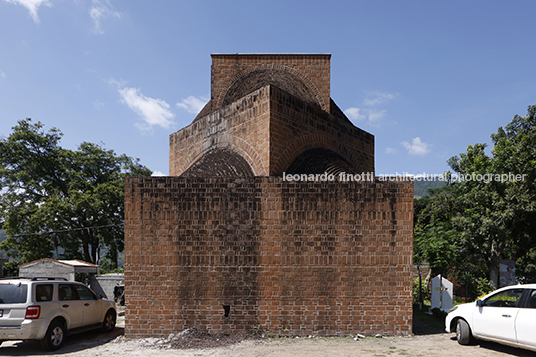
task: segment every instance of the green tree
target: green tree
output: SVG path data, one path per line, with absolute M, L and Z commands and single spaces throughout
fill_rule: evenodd
M 122 251 L 124 242 L 123 224 L 124 208 L 124 180 L 125 176 L 150 175 L 151 171 L 135 160 L 125 155 L 116 155 L 113 150 L 108 150 L 99 145 L 83 142 L 76 151 L 64 149 L 60 145 L 62 134 L 56 127 L 45 133 L 42 122 L 33 123 L 30 118 L 18 122 L 9 137 L 0 140 L 0 181 L 3 188 L 0 198 L 0 219 L 9 238 L 0 244 L 0 249 L 7 251 L 13 256 L 24 262 L 51 256 L 54 248 L 61 247 L 65 250 L 65 258 L 80 258 L 92 263 L 96 262 L 100 246 L 105 245 L 111 248 L 111 259 L 117 261 L 117 250 Z
M 431 270 L 432 276 L 440 274 L 446 277 L 449 269 L 457 264 L 459 254 L 458 233 L 453 229 L 451 220 L 457 211 L 456 201 L 450 185 L 439 189 L 429 190 L 429 195 L 419 199 L 415 200 L 414 237 L 414 253 L 417 262 L 423 260 L 429 263 Z
M 429 262 L 434 274 L 445 273 L 451 278 L 459 278 L 465 282 L 471 296 L 484 291 L 483 282 L 487 282 L 494 288 L 498 287 L 499 271 L 499 260 L 504 259 L 516 260 L 516 277 L 523 282 L 536 282 L 536 106 L 530 106 L 526 116 L 516 115 L 508 125 L 491 135 L 493 143 L 490 156 L 486 151 L 486 144 L 469 145 L 467 151 L 447 161 L 454 173 L 448 173 L 448 187 L 430 191 L 430 196 L 415 200 L 414 246 L 416 261 L 423 259 Z M 455 181 L 456 176 L 465 180 Z
M 491 136 L 494 144 L 493 153 L 495 171 L 505 174 L 514 174 L 523 180 L 508 180 L 502 186 L 503 206 L 507 208 L 505 214 L 508 218 L 507 222 L 511 244 L 505 251 L 507 258 L 516 260 L 516 273 L 522 280 L 536 282 L 536 105 L 528 107 L 527 115 L 523 116 L 516 115 L 510 123 L 504 128 L 499 128 L 497 133 Z
M 486 144 L 477 144 L 469 146 L 466 152 L 450 159 L 449 164 L 455 173 L 467 179 L 455 185 L 455 193 L 461 208 L 460 212 L 452 221 L 454 227 L 460 233 L 461 245 L 469 255 L 486 262 L 492 289 L 498 286 L 500 259 L 516 259 L 519 263 L 525 262 L 529 270 L 535 265 L 527 264 L 527 258 L 530 262 L 530 251 L 536 242 L 536 129 L 536 106 L 530 106 L 526 116 L 517 116 L 504 128 L 499 128 L 497 133 L 491 135 L 494 145 L 489 156 L 485 153 Z M 531 271 L 525 271 L 525 266 L 518 266 L 518 275 L 527 276 Z

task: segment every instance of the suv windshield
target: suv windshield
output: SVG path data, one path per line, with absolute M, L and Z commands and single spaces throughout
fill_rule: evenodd
M 19 283 L 15 284 L 9 283 L 0 283 L 0 304 L 26 303 L 27 297 L 27 291 L 28 287 L 27 284 L 23 284 Z

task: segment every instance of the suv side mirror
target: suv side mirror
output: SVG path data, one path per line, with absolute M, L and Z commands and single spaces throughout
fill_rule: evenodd
M 102 294 L 98 293 L 100 294 L 96 294 L 97 300 L 99 300 L 103 299 L 103 298 Z
M 480 307 L 483 307 L 484 306 L 484 302 L 483 301 L 479 299 L 479 300 L 476 301 L 476 305 Z

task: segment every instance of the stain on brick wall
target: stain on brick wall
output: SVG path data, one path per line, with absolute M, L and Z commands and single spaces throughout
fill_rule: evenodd
M 126 184 L 126 255 L 125 276 L 127 316 L 126 335 L 131 337 L 162 336 L 195 326 L 208 332 L 223 332 L 250 331 L 256 327 L 272 333 L 336 335 L 354 333 L 411 334 L 412 230 L 412 186 L 410 182 L 386 183 L 327 182 L 319 183 L 285 182 L 279 177 L 261 177 L 241 179 L 167 177 L 163 178 L 128 178 Z

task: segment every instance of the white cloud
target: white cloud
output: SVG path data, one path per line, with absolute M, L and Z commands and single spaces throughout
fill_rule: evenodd
M 154 171 L 151 176 L 167 176 L 167 175 L 160 171 Z
M 349 119 L 357 121 L 360 121 L 366 118 L 366 115 L 362 114 L 362 110 L 359 108 L 353 107 L 351 107 L 347 109 L 343 112 L 347 115 Z
M 384 104 L 393 100 L 399 94 L 397 93 L 388 93 L 376 91 L 370 91 L 372 92 L 368 92 L 367 96 L 364 101 L 363 104 L 365 106 L 370 106 L 368 107 L 375 106 L 380 104 Z
M 355 107 L 351 107 L 345 110 L 344 111 L 348 118 L 355 121 L 367 120 L 370 125 L 375 126 L 379 126 L 381 121 L 387 114 L 387 110 L 376 108 L 379 106 L 395 99 L 398 95 L 398 93 L 390 93 L 375 91 L 370 91 L 364 100 L 361 108 Z
M 4 78 L 5 80 L 6 76 L 4 72 L 0 70 L 0 76 L 3 80 Z
M 381 120 L 386 116 L 387 112 L 386 110 L 380 110 L 368 108 L 362 108 L 352 107 L 345 110 L 344 112 L 349 119 L 355 121 L 360 121 L 367 120 L 370 125 L 374 126 L 378 126 Z
M 429 144 L 424 142 L 419 138 L 421 137 L 417 137 L 412 139 L 412 143 L 406 142 L 405 142 L 400 143 L 407 149 L 409 154 L 412 155 L 418 155 L 423 156 L 430 152 L 432 144 Z
M 95 100 L 93 104 L 94 108 L 97 110 L 102 110 L 100 109 L 104 108 L 105 104 L 104 102 L 100 102 L 99 100 Z
M 201 97 L 197 98 L 193 96 L 190 96 L 180 102 L 179 102 L 175 105 L 180 108 L 185 110 L 190 113 L 195 114 L 199 113 L 209 100 L 207 98 Z
M 114 11 L 112 6 L 109 0 L 92 0 L 92 6 L 89 11 L 89 14 L 94 23 L 94 28 L 93 32 L 99 34 L 104 34 L 104 30 L 102 28 L 102 23 L 104 19 L 109 18 L 114 18 L 121 19 L 121 13 Z
M 39 22 L 39 18 L 37 12 L 39 7 L 42 5 L 46 6 L 51 7 L 52 5 L 49 0 L 4 0 L 8 3 L 17 4 L 26 7 L 29 12 L 30 15 L 36 24 L 40 23 Z
M 386 147 L 386 153 L 388 154 L 392 154 L 396 153 L 397 150 L 393 148 L 388 147 L 387 149 Z
M 168 129 L 173 123 L 172 119 L 176 116 L 170 111 L 170 106 L 165 100 L 147 97 L 141 93 L 139 88 L 126 87 L 117 89 L 121 97 L 121 101 L 125 104 L 141 118 L 145 123 L 135 125 L 141 129 L 146 130 L 150 129 L 155 125 Z M 122 86 L 117 82 L 112 80 L 109 82 Z
M 368 110 L 368 119 L 370 124 L 377 124 L 381 121 L 380 120 L 384 118 L 387 112 L 386 110 Z

